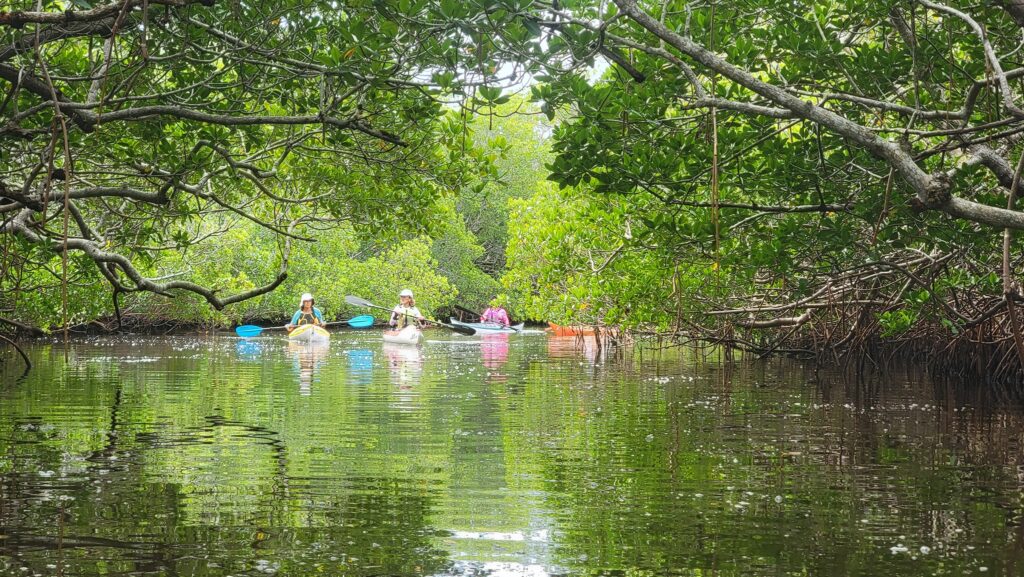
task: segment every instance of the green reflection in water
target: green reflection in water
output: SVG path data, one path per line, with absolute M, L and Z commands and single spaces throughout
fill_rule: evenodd
M 30 348 L 37 369 L 25 381 L 6 376 L 0 389 L 0 575 L 46 575 L 695 575 L 1019 575 L 1022 571 L 1021 414 L 902 374 L 857 387 L 784 361 L 728 365 L 679 351 L 602 361 L 595 350 L 538 334 L 463 339 L 436 330 L 421 348 L 383 345 L 372 332 L 341 332 L 328 347 L 291 346 L 279 339 L 94 339 L 63 348 L 42 344 Z

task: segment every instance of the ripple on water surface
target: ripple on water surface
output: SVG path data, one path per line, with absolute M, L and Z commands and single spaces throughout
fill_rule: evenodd
M 29 347 L 37 368 L 25 379 L 6 378 L 0 392 L 0 575 L 504 575 L 934 575 L 1019 575 L 1022 568 L 1022 417 L 1010 398 L 991 401 L 977 392 L 898 373 L 858 384 L 787 361 L 720 363 L 713 354 L 674 351 L 607 360 L 593 344 L 535 334 L 463 338 L 433 330 L 422 347 L 384 345 L 373 332 L 341 331 L 325 347 L 295 346 L 276 338 L 103 338 Z

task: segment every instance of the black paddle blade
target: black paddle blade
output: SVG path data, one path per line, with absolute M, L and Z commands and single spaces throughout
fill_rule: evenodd
M 448 327 L 455 332 L 468 336 L 473 336 L 476 334 L 476 330 L 471 327 L 468 327 L 456 325 L 447 325 L 443 325 Z

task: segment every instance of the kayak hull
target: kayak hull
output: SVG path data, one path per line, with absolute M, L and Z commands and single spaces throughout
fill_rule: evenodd
M 419 344 L 423 341 L 424 336 L 421 330 L 414 326 L 408 326 L 399 331 L 385 331 L 383 335 L 383 340 L 387 343 L 411 345 L 415 345 Z
M 554 336 L 562 337 L 563 336 L 592 336 L 596 333 L 592 327 L 580 326 L 564 326 L 549 322 L 549 326 L 554 333 Z
M 497 323 L 470 323 L 458 321 L 454 318 L 450 318 L 450 324 L 457 326 L 461 326 L 475 329 L 477 332 L 486 333 L 519 333 L 523 328 L 525 323 L 520 323 L 516 325 L 509 326 L 501 325 Z
M 329 342 L 330 334 L 327 330 L 321 327 L 313 325 L 301 325 L 288 334 L 288 339 L 290 342 L 307 343 L 325 343 Z

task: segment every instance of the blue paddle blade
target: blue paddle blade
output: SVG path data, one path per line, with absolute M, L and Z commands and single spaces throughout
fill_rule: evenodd
M 244 325 L 242 326 L 236 327 L 235 331 L 238 336 L 243 337 L 254 337 L 259 335 L 263 330 L 263 328 L 258 326 L 252 325 Z
M 348 322 L 349 326 L 356 328 L 365 328 L 370 327 L 374 324 L 375 320 L 373 316 L 369 315 L 363 315 L 352 318 Z

